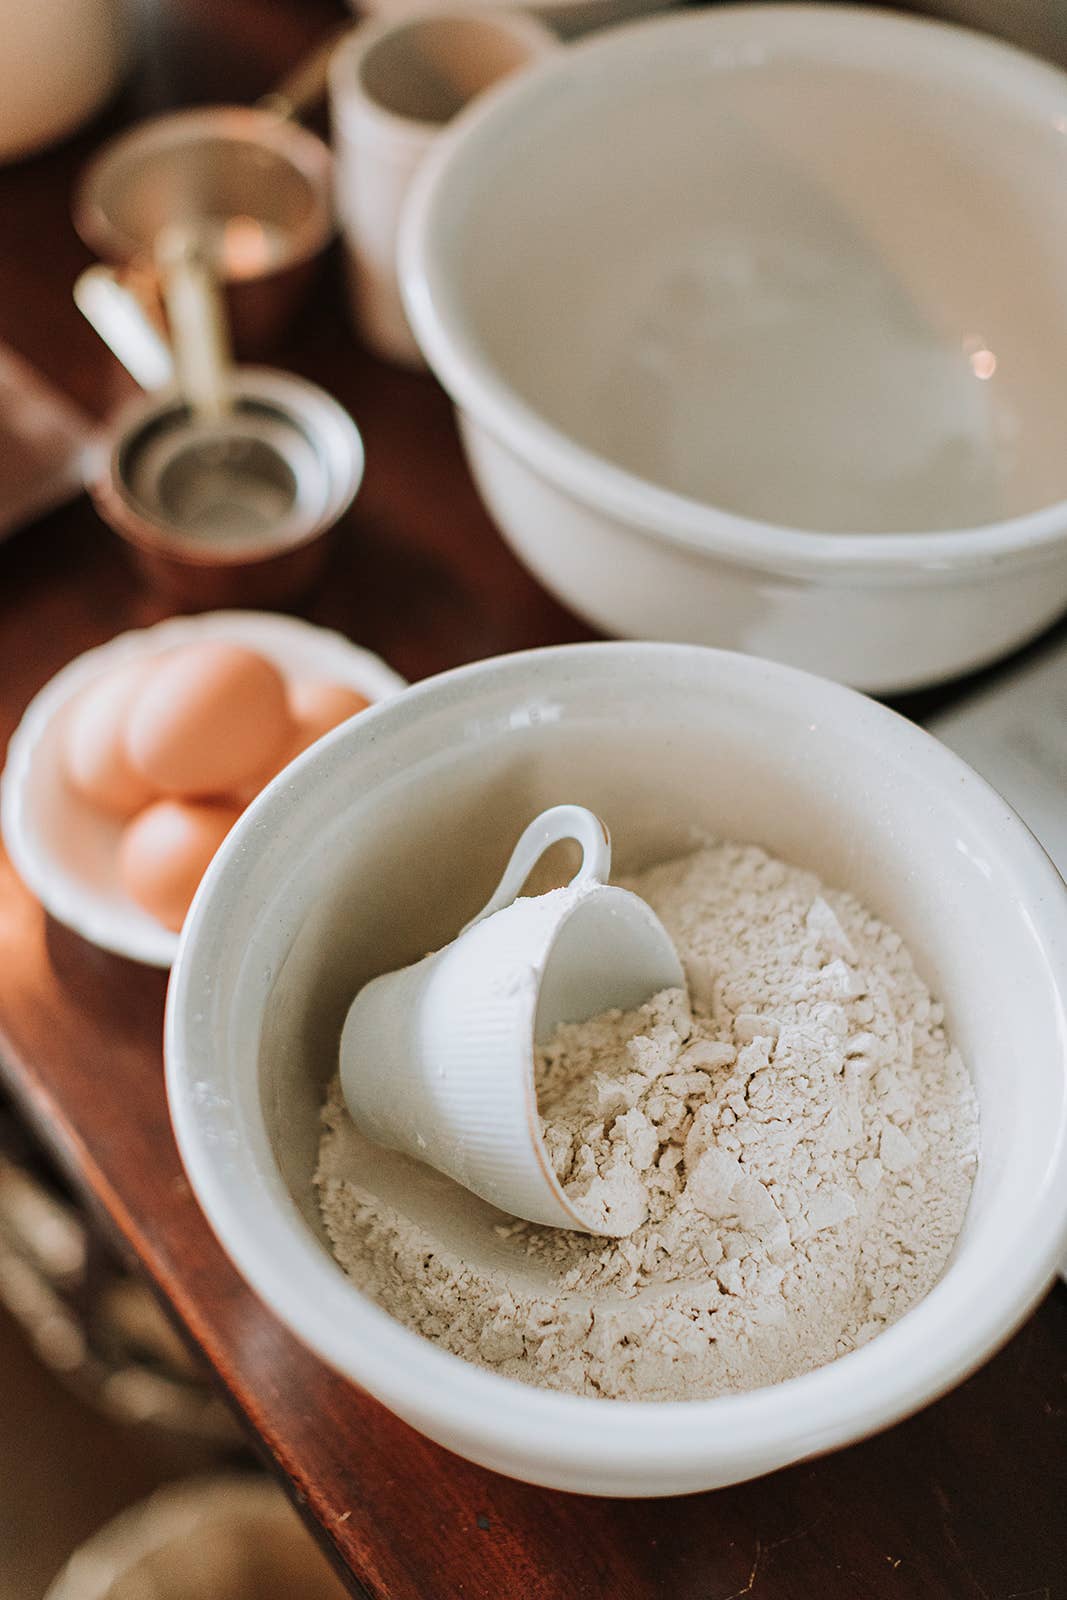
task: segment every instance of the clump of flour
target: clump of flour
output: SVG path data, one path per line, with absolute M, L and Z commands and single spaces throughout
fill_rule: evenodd
M 505 1264 L 474 1265 L 352 1179 L 343 1155 L 353 1132 L 336 1081 L 327 1100 L 317 1182 L 326 1230 L 344 1269 L 397 1318 L 458 1354 L 529 1382 L 580 1393 L 633 1398 L 706 1397 L 773 1383 L 823 1364 L 865 1342 L 922 1297 L 939 1277 L 962 1224 L 977 1161 L 977 1110 L 966 1069 L 945 1035 L 942 1010 L 919 979 L 901 939 L 854 900 L 753 847 L 721 843 L 651 870 L 627 883 L 657 911 L 683 958 L 690 994 L 667 990 L 633 1013 L 611 1013 L 560 1030 L 538 1055 L 537 1084 L 544 1139 L 557 1176 L 585 1218 L 606 1220 L 624 1237 L 596 1237 L 515 1221 L 496 1224 Z

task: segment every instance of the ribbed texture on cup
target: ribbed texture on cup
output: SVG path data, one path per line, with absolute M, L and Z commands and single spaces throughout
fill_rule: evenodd
M 534 1027 L 542 968 L 559 928 L 581 896 L 579 891 L 560 890 L 544 896 L 520 899 L 469 931 L 443 954 L 423 993 L 422 1058 L 428 1069 L 425 1094 L 434 1115 L 426 1159 L 484 1198 L 510 1212 L 558 1226 L 574 1226 L 574 1215 L 561 1196 L 541 1141 L 534 1085 Z
M 342 1078 L 351 1113 L 368 1137 L 427 1162 L 507 1212 L 555 1226 L 582 1227 L 553 1173 L 541 1137 L 534 1082 L 534 1032 L 547 962 L 562 930 L 580 907 L 594 914 L 592 931 L 602 970 L 579 975 L 578 995 L 571 994 L 567 1016 L 588 999 L 592 1010 L 642 1000 L 648 991 L 632 994 L 633 980 L 651 979 L 656 987 L 685 982 L 673 946 L 650 908 L 626 891 L 596 883 L 517 900 L 468 929 L 442 951 L 409 968 L 373 981 L 353 1003 L 342 1041 Z
M 428 1163 L 502 1209 L 557 1226 L 574 1226 L 576 1218 L 562 1197 L 541 1143 L 533 1079 L 533 1036 L 541 967 L 559 928 L 583 892 L 562 890 L 517 901 L 471 929 L 442 951 L 401 972 L 375 980 L 355 1000 L 342 1037 L 342 1080 L 352 1117 L 369 1137 Z

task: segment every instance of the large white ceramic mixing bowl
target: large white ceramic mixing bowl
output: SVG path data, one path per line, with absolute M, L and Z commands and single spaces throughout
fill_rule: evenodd
M 677 645 L 603 644 L 539 651 L 476 664 L 419 685 L 332 733 L 280 776 L 239 821 L 207 874 L 186 924 L 166 1012 L 167 1081 L 175 1127 L 190 1180 L 219 1238 L 251 1285 L 304 1342 L 409 1422 L 451 1449 L 505 1473 L 568 1490 L 652 1496 L 729 1484 L 846 1443 L 902 1417 L 959 1381 L 1009 1336 L 1048 1285 L 1067 1237 L 1067 892 L 1046 857 L 1006 804 L 956 757 L 914 726 L 844 688 L 749 657 Z M 981 1168 L 963 1234 L 941 1282 L 914 1310 L 859 1351 L 782 1385 L 724 1399 L 637 1404 L 549 1393 L 470 1365 L 401 1326 L 356 1289 L 330 1256 L 312 1192 L 320 1107 L 349 1001 L 365 980 L 446 943 L 485 900 L 516 831 L 534 814 L 561 798 L 591 807 L 610 824 L 619 868 L 635 867 L 691 847 L 697 830 L 756 842 L 853 890 L 906 937 L 925 978 L 946 1003 L 949 1025 L 975 1078 L 982 1118 Z M 500 1261 L 499 1213 L 427 1168 L 366 1145 L 357 1176 L 472 1261 Z
M 720 7 L 620 29 L 557 54 L 461 117 L 426 166 L 411 197 L 401 255 L 409 316 L 426 357 L 458 405 L 469 460 L 488 507 L 521 558 L 572 607 L 611 632 L 740 647 L 875 690 L 905 689 L 974 668 L 1036 632 L 1067 604 L 1067 454 L 1062 443 L 1067 356 L 1067 76 L 994 41 L 925 20 L 836 6 Z

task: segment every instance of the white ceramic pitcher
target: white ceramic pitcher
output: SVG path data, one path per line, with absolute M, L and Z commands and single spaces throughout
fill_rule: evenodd
M 581 806 L 561 805 L 542 813 L 524 831 L 489 902 L 449 946 L 404 969 L 374 979 L 361 990 L 349 1010 L 341 1040 L 341 1082 L 352 1119 L 371 1140 L 424 1161 L 507 1212 L 535 1222 L 588 1232 L 604 1232 L 583 1218 L 569 1201 L 553 1171 L 540 1131 L 534 1079 L 534 1048 L 563 1022 L 579 1022 L 610 1008 L 633 1009 L 664 988 L 685 986 L 681 964 L 668 934 L 645 901 L 607 882 L 611 859 L 610 837 L 598 817 Z M 574 838 L 582 847 L 582 866 L 567 886 L 537 896 L 517 897 L 535 864 L 552 844 Z

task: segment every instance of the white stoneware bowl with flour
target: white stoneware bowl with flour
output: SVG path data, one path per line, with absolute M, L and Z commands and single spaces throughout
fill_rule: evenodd
M 852 1441 L 905 1416 L 960 1381 L 1009 1337 L 1048 1286 L 1067 1239 L 1067 892 L 1039 846 L 1005 803 L 963 763 L 922 731 L 853 692 L 773 663 L 684 645 L 603 644 L 544 650 L 478 663 L 421 684 L 337 730 L 296 762 L 241 818 L 208 872 L 187 921 L 167 1003 L 167 1086 L 182 1157 L 206 1214 L 241 1273 L 287 1325 L 316 1352 L 414 1426 L 460 1454 L 514 1476 L 567 1490 L 653 1496 L 727 1485 Z M 564 793 L 608 820 L 621 872 L 689 849 L 701 834 L 751 841 L 853 893 L 904 937 L 926 982 L 946 1006 L 948 1028 L 973 1075 L 980 1104 L 983 1150 L 969 1214 L 942 1280 L 912 1311 L 856 1352 L 776 1386 L 712 1400 L 642 1403 L 554 1394 L 472 1366 L 403 1327 L 352 1285 L 330 1255 L 312 1189 L 321 1107 L 348 1005 L 362 983 L 447 943 L 487 899 L 517 825 Z M 501 1216 L 430 1169 L 366 1145 L 362 1179 L 472 1261 L 493 1260 Z
M 559 52 L 461 116 L 421 171 L 408 207 L 401 255 L 409 318 L 428 361 L 456 403 L 469 460 L 488 507 L 517 554 L 570 606 L 609 632 L 746 649 L 876 691 L 902 690 L 978 667 L 1035 633 L 1062 609 L 1067 588 L 1067 464 L 1059 429 L 1067 354 L 1067 295 L 1063 292 L 1067 191 L 1061 180 L 1067 92 L 1065 75 L 992 40 L 925 20 L 834 6 L 744 6 L 651 20 Z

